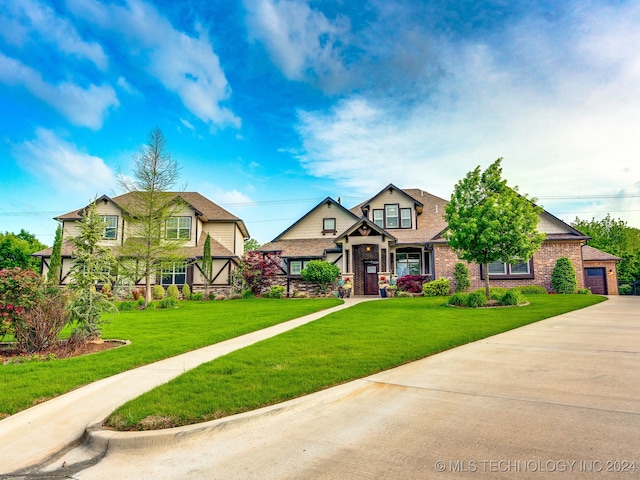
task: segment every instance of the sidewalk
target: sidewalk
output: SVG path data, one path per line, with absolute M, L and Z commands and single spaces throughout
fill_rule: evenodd
M 352 306 L 363 301 L 374 300 L 378 297 L 356 297 L 346 299 L 344 304 L 238 337 L 115 375 L 80 388 L 18 413 L 0 421 L 0 475 L 21 470 L 32 465 L 38 464 L 65 448 L 79 443 L 84 437 L 86 428 L 93 423 L 100 422 L 119 406 L 197 366 L 236 350 L 318 319 L 332 313 Z

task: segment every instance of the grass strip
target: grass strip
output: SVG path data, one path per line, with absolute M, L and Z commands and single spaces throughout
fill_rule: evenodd
M 111 318 L 111 323 L 104 327 L 103 338 L 131 340 L 130 345 L 87 356 L 50 361 L 0 365 L 0 419 L 86 384 L 137 367 L 235 337 L 341 304 L 342 300 L 329 298 L 284 300 L 268 299 L 244 299 L 224 301 L 190 302 L 180 302 L 179 307 L 170 309 L 121 312 Z
M 363 303 L 232 353 L 196 368 L 124 405 L 111 414 L 108 424 L 120 430 L 142 430 L 172 427 L 202 422 L 263 407 L 369 375 L 461 345 L 547 318 L 601 302 L 605 297 L 581 295 L 531 295 L 529 306 L 491 309 L 461 309 L 444 306 L 443 298 L 404 298 Z

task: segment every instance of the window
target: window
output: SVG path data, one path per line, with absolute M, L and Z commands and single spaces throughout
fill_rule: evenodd
M 420 260 L 421 256 L 419 252 L 398 252 L 396 255 L 396 273 L 399 278 L 406 275 L 421 275 Z
M 289 271 L 290 275 L 300 275 L 302 270 L 302 261 L 292 261 L 290 262 Z
M 385 205 L 385 212 L 386 228 L 398 228 L 399 224 L 398 215 L 398 204 L 394 205 Z
M 166 220 L 166 238 L 170 240 L 186 240 L 190 239 L 191 235 L 191 217 L 172 217 Z
M 324 218 L 323 221 L 323 233 L 328 232 L 336 232 L 336 219 L 334 218 Z
M 118 216 L 101 216 L 104 223 L 104 230 L 102 238 L 105 239 L 117 239 L 117 224 Z
M 181 263 L 175 263 L 169 267 L 165 267 L 162 271 L 161 276 L 161 284 L 164 286 L 173 285 L 171 284 L 177 285 L 186 284 L 186 265 Z
M 411 228 L 411 209 L 409 208 L 401 208 L 400 211 L 401 224 L 401 228 L 408 229 L 406 228 Z
M 384 210 L 380 209 L 377 209 L 373 210 L 373 222 L 378 226 L 381 228 L 384 228 Z
M 493 278 L 534 278 L 532 260 L 528 261 L 519 261 L 511 264 L 499 261 L 490 263 L 488 266 L 489 275 Z M 481 277 L 484 278 L 484 272 Z

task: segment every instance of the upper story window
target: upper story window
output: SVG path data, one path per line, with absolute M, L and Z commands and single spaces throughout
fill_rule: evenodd
M 170 240 L 189 240 L 191 236 L 191 217 L 172 217 L 166 220 L 166 238 Z
M 411 223 L 411 209 L 409 208 L 401 208 L 400 210 L 400 214 L 401 228 L 406 229 L 407 229 L 411 228 L 412 224 Z
M 380 209 L 374 209 L 373 212 L 373 222 L 378 226 L 381 228 L 384 228 L 384 210 Z
M 399 209 L 397 204 L 392 204 L 390 205 L 385 205 L 385 228 L 399 228 Z
M 117 222 L 118 216 L 102 216 L 104 224 L 104 229 L 102 239 L 117 239 Z
M 336 219 L 334 218 L 324 218 L 323 221 L 323 233 L 335 233 L 336 231 Z

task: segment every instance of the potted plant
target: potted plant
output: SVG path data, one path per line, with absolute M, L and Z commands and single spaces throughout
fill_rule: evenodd
M 397 286 L 393 285 L 390 285 L 385 288 L 386 292 L 386 295 L 391 298 L 393 298 L 397 289 Z

